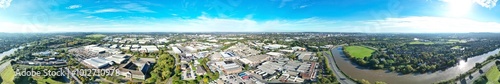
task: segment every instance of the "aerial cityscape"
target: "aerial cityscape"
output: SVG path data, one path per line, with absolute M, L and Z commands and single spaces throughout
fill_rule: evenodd
M 500 84 L 500 8 L 496 7 L 497 0 L 318 0 L 192 0 L 24 0 L 0 0 L 0 84 Z

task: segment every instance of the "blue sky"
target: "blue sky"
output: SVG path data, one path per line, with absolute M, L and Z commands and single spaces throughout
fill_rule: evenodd
M 498 0 L 133 0 L 129 1 L 125 0 L 0 0 L 0 32 L 359 32 L 376 33 L 393 32 L 416 33 L 457 32 L 500 32 L 500 8 L 496 6 Z

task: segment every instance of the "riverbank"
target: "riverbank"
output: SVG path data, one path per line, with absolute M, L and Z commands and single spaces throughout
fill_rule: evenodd
M 445 84 L 454 83 L 464 83 L 464 84 L 468 83 L 472 83 L 475 79 L 480 78 L 478 77 L 482 74 L 478 71 L 481 70 L 485 70 L 483 69 L 488 68 L 489 71 L 489 66 L 490 68 L 499 57 L 500 59 L 500 55 L 496 54 L 498 55 L 488 57 L 487 60 L 484 61 L 480 63 L 475 65 L 474 68 L 473 68 L 469 70 L 464 74 L 460 74 L 460 75 L 449 80 L 438 82 L 441 84 Z M 469 80 L 465 79 L 468 77 L 472 79 Z M 475 74 L 473 76 L 473 73 L 477 73 Z
M 335 74 L 335 75 L 337 78 L 338 82 L 340 82 L 342 84 L 355 84 L 356 82 L 350 77 L 344 73 L 340 70 L 335 62 L 334 57 L 333 59 L 333 55 L 331 52 L 327 54 L 329 54 L 329 56 L 323 55 L 327 58 L 328 62 L 327 60 L 326 63 L 328 66 L 328 68 L 331 68 Z M 323 53 L 326 54 L 328 53 Z
M 468 71 L 468 70 L 472 69 L 475 64 L 475 63 L 479 63 L 484 61 L 490 56 L 495 54 L 500 51 L 500 49 L 497 49 L 481 55 L 472 57 L 470 58 L 466 61 L 460 61 L 459 64 L 450 68 L 432 73 L 416 74 L 405 74 L 407 75 L 397 73 L 389 72 L 386 70 L 380 70 L 364 69 L 363 67 L 359 66 L 352 62 L 350 60 L 343 52 L 342 50 L 342 46 L 338 46 L 340 47 L 335 47 L 332 51 L 333 57 L 339 69 L 344 73 L 350 77 L 354 79 L 365 79 L 371 82 L 380 81 L 382 81 L 391 84 L 409 84 L 407 83 L 415 84 L 413 83 L 422 84 L 429 84 L 438 82 L 444 80 L 448 80 L 459 75 Z

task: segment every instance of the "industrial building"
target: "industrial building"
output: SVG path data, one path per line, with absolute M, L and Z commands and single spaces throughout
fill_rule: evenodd
M 129 62 L 125 64 L 120 66 L 121 67 L 117 69 L 121 72 L 117 74 L 124 76 L 128 78 L 142 79 L 143 80 L 147 79 L 148 76 L 147 75 L 151 70 L 155 63 L 154 61 L 151 61 L 155 59 L 142 58 L 134 62 Z
M 274 58 L 278 58 L 282 56 L 283 55 L 285 55 L 283 53 L 275 52 L 269 52 L 265 54 L 270 55 L 274 57 Z
M 183 51 L 177 47 L 172 47 L 173 51 L 177 54 L 183 53 Z
M 237 64 L 232 61 L 222 61 L 220 62 L 216 62 L 215 64 L 219 69 L 220 70 L 225 74 L 227 75 L 228 74 L 233 74 L 238 73 L 242 71 L 242 67 L 241 66 Z
M 239 59 L 242 63 L 247 64 L 251 66 L 253 66 L 258 65 L 258 64 L 263 62 L 267 60 L 269 60 L 270 56 L 266 55 L 255 55 L 257 56 L 246 57 L 248 58 Z
M 276 44 L 273 44 L 269 45 L 263 46 L 264 49 L 269 49 L 273 50 L 274 49 L 285 48 L 288 46 L 284 45 Z
M 312 52 L 296 52 L 296 56 L 298 57 L 298 60 L 303 61 L 308 61 L 313 57 L 314 53 Z
M 96 45 L 90 45 L 83 47 L 86 49 L 84 50 L 90 51 L 96 53 L 103 53 L 107 50 L 104 48 L 99 47 Z
M 122 64 L 126 62 L 130 57 L 130 55 L 120 54 L 116 54 L 118 55 L 114 55 L 104 58 L 107 60 L 113 61 L 115 64 Z
M 83 64 L 84 63 L 87 65 L 91 66 L 93 68 L 97 68 L 99 69 L 107 67 L 113 65 L 113 62 L 104 58 L 98 57 L 93 57 L 95 58 L 91 58 L 89 59 L 83 60 Z
M 220 53 L 225 60 L 235 60 L 241 58 L 238 56 L 233 52 L 220 52 Z

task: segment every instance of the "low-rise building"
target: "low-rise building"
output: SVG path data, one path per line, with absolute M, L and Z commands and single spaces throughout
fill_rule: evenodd
M 92 58 L 84 60 L 83 61 L 84 64 L 89 66 L 93 68 L 97 68 L 99 69 L 107 67 L 114 64 L 113 63 L 113 62 L 104 58 L 99 57 L 95 57 L 93 58 Z
M 155 52 L 158 52 L 159 50 L 156 46 L 152 45 L 148 46 L 141 46 L 141 49 L 147 50 L 145 51 L 149 53 Z
M 104 48 L 99 47 L 96 45 L 90 45 L 83 47 L 88 51 L 90 51 L 96 53 L 103 53 L 107 50 Z
M 311 57 L 312 58 L 314 54 L 313 52 L 298 52 L 296 53 L 298 60 L 305 61 L 310 61 Z
M 232 61 L 223 61 L 219 62 L 216 62 L 215 65 L 217 66 L 219 70 L 223 72 L 223 73 L 227 75 L 228 74 L 233 74 L 238 73 L 242 71 L 242 67 L 241 66 L 237 64 Z
M 257 56 L 246 57 L 248 58 L 239 59 L 242 63 L 247 64 L 251 66 L 253 66 L 258 65 L 258 64 L 270 59 L 270 56 L 266 55 L 255 55 Z
M 274 49 L 285 48 L 288 46 L 284 45 L 276 44 L 273 44 L 269 45 L 263 46 L 264 49 Z
M 292 50 L 299 51 L 305 51 L 306 49 L 306 48 L 295 46 L 297 47 L 292 47 Z
M 120 54 L 115 54 L 117 55 L 113 55 L 105 58 L 107 60 L 113 61 L 115 64 L 122 64 L 126 62 L 130 57 L 130 55 Z
M 201 66 L 197 66 L 196 73 L 198 75 L 205 75 L 206 74 L 206 70 Z
M 233 52 L 220 52 L 220 53 L 225 60 L 235 60 L 241 58 L 238 56 Z
M 283 54 L 284 56 L 284 54 L 277 52 L 269 52 L 265 54 L 270 55 L 276 58 L 278 58 L 282 56 Z
M 125 64 L 120 66 L 121 67 L 117 69 L 121 72 L 117 74 L 124 76 L 128 78 L 142 79 L 143 80 L 147 79 L 147 72 L 148 74 L 151 70 L 155 62 L 148 58 L 143 58 L 133 62 L 129 62 Z
M 174 52 L 174 53 L 179 54 L 183 53 L 183 51 L 177 47 L 172 47 L 172 48 Z

